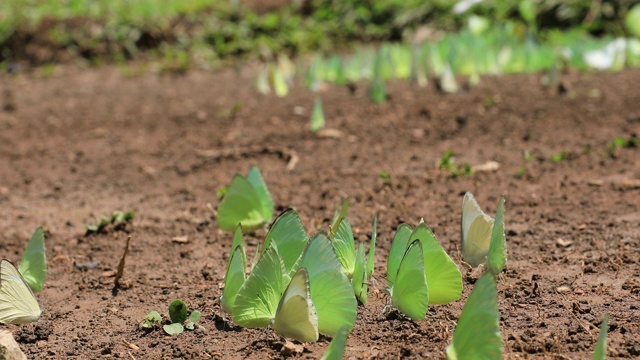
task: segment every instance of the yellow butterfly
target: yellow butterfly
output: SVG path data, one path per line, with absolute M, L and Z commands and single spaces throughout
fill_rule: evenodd
M 3 259 L 0 263 L 0 322 L 7 324 L 22 324 L 31 323 L 38 320 L 41 314 L 41 310 L 33 293 L 18 270 L 9 260 Z

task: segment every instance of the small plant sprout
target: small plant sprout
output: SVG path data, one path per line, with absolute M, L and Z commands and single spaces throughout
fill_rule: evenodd
M 456 159 L 452 150 L 446 150 L 443 154 L 438 161 L 438 169 L 444 170 L 448 172 L 453 176 L 467 176 L 472 174 L 472 166 L 468 163 L 456 163 Z
M 378 176 L 382 181 L 384 185 L 390 185 L 392 184 L 392 180 L 391 176 L 388 172 L 384 171 L 380 171 L 378 175 Z
M 325 120 L 322 103 L 322 99 L 318 96 L 316 96 L 311 116 L 310 127 L 312 132 L 316 132 L 325 127 Z
M 149 330 L 159 327 L 162 322 L 162 318 L 161 316 L 157 311 L 153 310 L 154 311 L 149 312 L 145 317 L 142 324 L 140 326 L 142 329 Z
M 239 223 L 244 231 L 252 231 L 261 227 L 270 221 L 273 215 L 274 206 L 273 201 L 258 167 L 254 165 L 250 170 L 246 178 L 238 174 L 234 176 L 218 208 L 218 225 L 222 230 L 231 231 L 235 230 Z
M 99 221 L 95 223 L 91 224 L 85 224 L 86 234 L 87 235 L 94 233 L 98 233 L 105 232 L 108 225 L 113 225 L 114 228 L 118 228 L 125 225 L 128 222 L 134 218 L 136 212 L 132 211 L 123 212 L 119 210 L 115 210 L 110 217 L 100 216 Z
M 454 93 L 458 92 L 459 88 L 452 70 L 449 64 L 447 62 L 444 66 L 443 71 L 440 78 L 438 83 L 440 91 L 447 93 Z
M 188 313 L 186 304 L 180 300 L 174 300 L 169 307 L 169 313 L 171 324 L 167 324 L 163 326 L 163 330 L 170 335 L 177 335 L 183 332 L 185 328 L 189 330 L 194 330 L 196 324 L 201 317 L 201 312 L 197 310 L 192 311 L 188 317 L 187 314 Z M 198 328 L 205 330 L 200 324 Z M 156 317 L 152 319 L 155 321 Z M 146 324 L 146 317 L 145 322 Z
M 569 158 L 569 153 L 566 151 L 562 151 L 562 152 L 554 154 L 551 155 L 550 158 L 554 163 L 559 163 Z
M 621 137 L 617 137 L 613 140 L 608 143 L 607 148 L 608 149 L 607 153 L 609 157 L 614 158 L 616 155 L 619 149 L 628 148 L 634 148 L 640 146 L 640 141 L 636 136 L 632 136 L 628 138 Z

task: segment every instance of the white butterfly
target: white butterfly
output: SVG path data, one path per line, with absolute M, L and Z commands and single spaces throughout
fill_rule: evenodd
M 41 314 L 41 310 L 33 293 L 18 270 L 9 260 L 3 259 L 0 263 L 0 322 L 8 324 L 22 324 L 31 323 L 37 321 Z
M 485 262 L 489 250 L 494 219 L 482 211 L 472 193 L 467 192 L 464 197 L 462 204 L 462 240 L 463 260 L 472 266 L 476 267 Z

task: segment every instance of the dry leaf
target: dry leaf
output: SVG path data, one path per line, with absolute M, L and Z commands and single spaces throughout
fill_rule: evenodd
M 556 241 L 557 244 L 562 247 L 567 247 L 571 245 L 572 243 L 572 241 L 570 240 L 565 240 L 561 238 L 558 238 Z
M 486 163 L 479 165 L 472 166 L 471 170 L 474 172 L 489 172 L 496 171 L 500 168 L 500 164 L 498 162 L 494 161 L 487 161 Z
M 131 237 L 129 236 L 128 236 L 123 254 L 118 265 L 117 271 L 115 275 L 114 282 L 114 289 L 118 288 L 120 284 L 119 282 L 123 275 L 125 260 L 129 250 L 130 241 Z
M 324 128 L 317 131 L 316 135 L 321 138 L 331 138 L 338 139 L 343 137 L 343 133 L 340 130 L 336 129 Z

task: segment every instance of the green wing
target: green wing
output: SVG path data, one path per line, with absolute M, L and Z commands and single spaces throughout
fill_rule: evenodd
M 413 230 L 406 224 L 401 224 L 398 228 L 392 242 L 388 257 L 387 270 L 387 281 L 388 283 L 387 288 L 389 289 L 393 288 L 398 270 L 403 257 L 409 244 L 409 239 Z
M 347 218 L 343 218 L 340 222 L 332 242 L 334 248 L 337 256 L 347 276 L 351 278 L 353 275 L 355 264 L 355 244 L 354 237 L 351 226 Z
M 247 179 L 251 184 L 255 190 L 258 196 L 259 201 L 262 209 L 262 215 L 266 222 L 271 221 L 273 215 L 274 209 L 274 203 L 271 195 L 269 191 L 258 167 L 256 166 L 252 166 L 248 174 Z
M 272 245 L 258 261 L 252 272 L 238 291 L 233 308 L 233 320 L 236 324 L 244 327 L 253 328 L 265 327 L 271 325 L 272 321 L 275 317 L 278 304 L 281 298 L 286 285 L 284 264 L 276 249 Z
M 277 217 L 267 234 L 265 240 L 263 247 L 263 252 L 273 243 L 277 244 L 278 251 L 284 260 L 286 273 L 291 277 L 297 268 L 296 263 L 309 241 L 307 234 L 298 213 L 293 209 L 287 209 Z
M 606 314 L 603 319 L 600 329 L 600 331 L 597 342 L 593 358 L 593 360 L 606 360 L 607 347 L 606 343 L 608 330 L 608 326 L 609 314 Z
M 295 274 L 286 289 L 279 303 L 273 325 L 274 330 L 281 336 L 287 337 L 306 342 L 314 342 L 318 340 L 318 317 L 311 296 L 310 292 L 308 272 L 305 268 L 300 268 Z
M 247 264 L 246 253 L 245 251 L 244 244 L 242 226 L 238 225 L 234 233 L 231 249 L 230 258 L 230 262 L 231 260 L 231 256 L 235 251 L 236 247 L 240 246 L 242 254 L 243 265 L 246 270 Z
M 300 265 L 308 270 L 311 294 L 318 316 L 318 324 L 319 332 L 333 337 L 341 327 L 346 326 L 352 330 L 356 317 L 357 303 L 349 280 L 342 270 L 341 265 L 336 256 L 330 240 L 325 232 L 321 232 L 313 236 L 303 254 Z
M 330 229 L 329 235 L 330 239 L 333 239 L 335 235 L 338 228 L 338 226 L 347 215 L 348 211 L 349 204 L 348 203 L 348 199 L 344 199 L 344 200 L 340 209 L 335 212 Z
M 347 337 L 349 333 L 349 328 L 345 326 L 339 329 L 339 330 L 332 340 L 327 349 L 321 360 L 343 360 L 344 351 L 346 344 Z
M 367 295 L 368 287 L 367 280 L 368 278 L 366 270 L 366 260 L 364 251 L 364 247 L 363 243 L 360 243 L 357 254 L 356 255 L 354 272 L 352 280 L 352 284 L 355 295 L 358 300 L 364 305 L 366 304 L 367 300 Z
M 504 269 L 507 259 L 504 218 L 504 197 L 501 197 L 496 214 L 496 216 L 491 236 L 491 241 L 487 258 L 487 265 L 489 270 L 492 274 L 496 275 Z
M 481 359 L 502 359 L 502 341 L 500 333 L 499 312 L 497 301 L 497 292 L 495 278 L 491 273 L 485 273 L 477 282 L 464 307 L 453 335 L 452 343 L 447 349 L 448 360 Z
M 47 274 L 47 269 L 45 247 L 45 240 L 43 231 L 41 227 L 38 227 L 35 231 L 28 244 L 19 266 L 19 271 L 22 275 L 25 281 L 33 291 L 38 292 L 42 290 Z
M 262 226 L 269 219 L 265 219 L 258 194 L 250 182 L 246 179 L 239 175 L 235 175 L 232 180 L 224 197 L 218 208 L 218 224 L 221 229 L 228 231 L 234 230 L 241 223 L 243 230 L 248 231 L 254 230 Z
M 225 283 L 223 293 L 220 299 L 221 301 L 223 310 L 229 314 L 233 314 L 234 303 L 239 290 L 245 281 L 246 277 L 246 262 L 242 246 L 240 245 L 235 247 L 230 258 L 225 277 Z
M 409 246 L 406 251 L 398 269 L 394 286 L 391 292 L 393 306 L 397 308 L 402 313 L 415 320 L 423 319 L 426 315 L 428 304 L 430 291 L 428 286 L 424 268 L 422 244 L 419 240 L 415 240 Z
M 368 279 L 372 277 L 374 269 L 375 254 L 375 250 L 377 234 L 377 215 L 374 220 L 371 239 L 369 249 L 367 262 L 366 271 Z
M 410 236 L 410 242 L 419 239 L 423 247 L 425 273 L 429 287 L 429 304 L 445 304 L 460 299 L 462 292 L 462 277 L 460 271 L 457 266 L 451 259 L 441 246 L 429 228 L 422 221 Z

